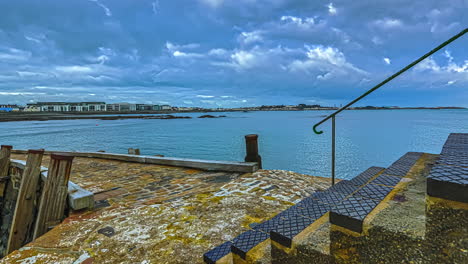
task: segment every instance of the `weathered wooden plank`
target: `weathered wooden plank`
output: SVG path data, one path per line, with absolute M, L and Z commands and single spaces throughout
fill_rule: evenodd
M 35 215 L 37 195 L 41 171 L 41 164 L 44 150 L 29 150 L 25 169 L 24 169 L 18 196 L 9 235 L 6 253 L 7 255 L 14 250 L 18 249 L 30 241 Z
M 87 208 L 94 208 L 94 194 L 91 192 L 70 181 L 69 180 L 68 189 L 68 204 L 72 210 L 79 210 Z M 24 169 L 26 164 L 25 161 L 19 160 L 11 160 L 11 166 L 17 167 L 23 169 Z M 48 169 L 45 167 L 41 167 L 41 179 L 45 182 L 47 178 L 48 173 Z
M 0 154 L 0 200 L 2 196 L 3 197 L 6 184 L 7 184 L 6 177 L 8 177 L 10 164 L 10 157 L 12 146 L 6 145 L 1 145 Z M 0 208 L 1 210 L 1 205 L 2 201 L 0 201 Z
M 21 182 L 21 178 L 23 173 L 23 169 L 10 166 L 9 174 L 9 178 L 6 182 L 4 194 L 2 198 L 2 207 L 0 213 L 0 257 L 3 257 L 8 243 L 8 239 L 10 231 L 12 221 L 18 195 L 19 187 Z
M 258 170 L 258 163 L 254 162 L 243 162 L 221 161 L 194 159 L 177 158 L 169 157 L 161 157 L 137 155 L 118 154 L 95 152 L 63 152 L 77 157 L 96 158 L 132 162 L 153 164 L 183 167 L 214 171 L 243 172 L 254 172 Z M 12 153 L 16 153 L 21 154 L 23 151 L 12 150 Z M 52 152 L 46 150 L 46 154 Z
M 38 214 L 34 231 L 33 239 L 37 238 L 48 231 L 51 228 L 58 224 L 63 220 L 68 190 L 68 183 L 71 171 L 73 156 L 60 153 L 62 154 L 51 154 L 51 158 L 47 178 L 43 187 L 41 199 L 39 205 Z

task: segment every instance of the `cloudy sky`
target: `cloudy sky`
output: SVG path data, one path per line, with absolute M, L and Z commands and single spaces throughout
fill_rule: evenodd
M 300 103 L 329 105 L 345 103 L 468 26 L 468 0 L 375 0 L 351 1 L 269 0 L 5 0 L 0 0 L 0 103 L 26 103 L 40 101 L 89 101 L 158 103 L 185 106 L 226 107 L 271 104 L 295 104 Z M 360 105 L 377 105 L 424 106 L 455 105 L 468 107 L 468 34 L 364 101 Z

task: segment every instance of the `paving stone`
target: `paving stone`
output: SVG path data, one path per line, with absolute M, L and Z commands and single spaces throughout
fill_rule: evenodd
M 370 182 L 372 184 L 377 184 L 389 186 L 394 187 L 400 182 L 401 178 L 396 176 L 392 176 L 383 174 L 384 175 L 379 175 L 377 178 Z
M 204 261 L 209 264 L 213 264 L 217 261 L 231 252 L 231 249 L 232 243 L 229 241 L 220 245 L 205 253 L 203 256 Z
M 380 167 L 371 167 L 366 170 L 350 180 L 349 179 L 349 183 L 353 184 L 357 186 L 361 186 L 365 184 L 373 177 L 377 174 L 384 170 L 384 168 Z
M 342 193 L 338 192 L 330 191 L 326 190 L 328 191 L 318 192 L 312 196 L 312 198 L 322 203 L 333 205 L 340 203 L 340 202 L 346 198 L 346 195 Z
M 355 194 L 356 196 L 360 196 L 381 201 L 382 200 L 392 191 L 392 188 L 384 186 L 376 185 L 372 184 L 368 184 L 363 187 L 357 192 Z
M 282 220 L 271 232 L 271 239 L 287 247 L 291 247 L 293 238 L 301 232 L 315 221 L 315 219 L 313 219 L 297 215 L 290 218 Z
M 468 202 L 468 168 L 466 168 L 455 166 L 437 165 L 432 168 L 427 180 L 427 192 L 430 196 L 442 198 L 451 200 L 464 202 Z
M 233 240 L 231 248 L 232 252 L 238 255 L 244 259 L 246 258 L 246 255 L 248 251 L 249 251 L 260 243 L 264 241 L 270 237 L 268 234 L 254 230 L 250 230 L 245 232 L 238 236 Z
M 348 198 L 333 208 L 330 213 L 330 221 L 331 223 L 348 229 L 359 233 L 362 232 L 362 225 L 363 221 L 368 214 L 379 204 L 379 201 L 362 197 L 353 196 Z

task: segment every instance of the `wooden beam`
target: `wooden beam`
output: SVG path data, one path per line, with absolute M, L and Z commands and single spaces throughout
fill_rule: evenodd
M 144 163 L 162 165 L 192 168 L 213 171 L 244 172 L 242 173 L 250 172 L 254 172 L 258 170 L 258 162 L 244 162 L 222 161 L 207 160 L 166 157 L 161 157 L 137 155 L 118 154 L 95 152 L 61 152 L 77 157 L 94 158 L 116 160 L 130 162 Z M 12 153 L 19 154 L 25 154 L 24 150 L 12 150 Z M 53 153 L 53 151 L 47 151 L 44 153 Z
M 37 200 L 37 194 L 41 171 L 41 164 L 44 150 L 29 150 L 27 159 L 26 166 L 23 172 L 22 178 L 13 218 L 9 235 L 6 253 L 7 254 L 21 247 L 31 241 L 31 234 L 33 230 L 33 226 L 35 215 Z
M 47 179 L 44 184 L 41 199 L 39 205 L 38 214 L 34 231 L 33 239 L 35 239 L 42 235 L 61 222 L 64 218 L 64 214 L 68 189 L 68 183 L 71 171 L 73 156 L 61 153 L 62 154 L 51 154 L 51 158 L 49 168 Z
M 1 145 L 0 154 L 0 197 L 3 197 L 6 184 L 7 178 L 9 174 L 10 161 L 10 157 L 12 146 L 6 145 Z M 1 210 L 1 205 L 0 208 Z

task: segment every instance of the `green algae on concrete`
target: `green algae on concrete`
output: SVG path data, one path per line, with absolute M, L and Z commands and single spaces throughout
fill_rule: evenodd
M 242 174 L 191 170 L 182 168 L 81 158 L 76 158 L 72 172 L 71 179 L 83 187 L 94 190 L 97 198 L 107 200 L 110 206 L 99 208 L 86 212 L 75 212 L 61 224 L 40 238 L 6 257 L 0 263 L 22 263 L 25 259 L 36 256 L 48 263 L 80 263 L 84 261 L 98 263 L 202 263 L 202 255 L 211 248 L 233 238 L 250 228 L 251 224 L 266 220 L 317 190 L 323 190 L 329 186 L 329 179 L 283 171 L 272 171 L 262 170 L 255 173 Z

